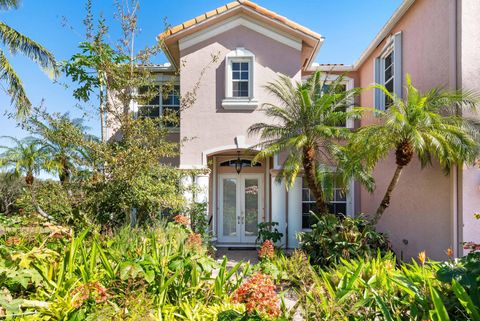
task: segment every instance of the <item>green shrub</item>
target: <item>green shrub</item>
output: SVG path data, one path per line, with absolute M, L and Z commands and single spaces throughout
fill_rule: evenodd
M 355 218 L 339 216 L 333 214 L 318 216 L 312 213 L 317 219 L 316 224 L 313 224 L 311 231 L 300 233 L 298 236 L 301 244 L 301 248 L 310 258 L 312 264 L 323 266 L 328 266 L 334 264 L 339 263 L 341 258 L 346 258 L 366 257 L 374 255 L 379 251 L 383 253 L 389 250 L 389 242 L 385 235 L 375 231 L 374 227 L 368 223 L 368 221 L 362 218 Z
M 278 228 L 276 227 L 280 224 L 277 222 L 263 222 L 258 224 L 258 236 L 256 240 L 256 243 L 263 244 L 266 240 L 270 240 L 275 244 L 279 241 L 280 241 L 283 236 L 283 233 L 279 232 Z

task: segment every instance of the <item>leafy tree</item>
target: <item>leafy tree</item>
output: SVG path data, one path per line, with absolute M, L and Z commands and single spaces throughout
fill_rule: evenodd
M 40 65 L 44 69 L 56 72 L 56 63 L 54 57 L 46 48 L 4 23 L 0 21 L 0 41 L 12 54 L 21 53 Z M 20 78 L 10 64 L 4 52 L 0 47 L 0 80 L 4 81 L 7 86 L 6 92 L 11 98 L 11 103 L 15 106 L 17 115 L 23 117 L 30 111 L 31 103 L 28 98 Z M 0 10 L 16 9 L 19 5 L 20 0 L 0 0 Z
M 4 150 L 0 155 L 0 166 L 5 167 L 11 167 L 13 172 L 16 176 L 25 175 L 25 182 L 30 186 L 34 183 L 34 175 L 38 175 L 44 166 L 47 160 L 47 152 L 44 146 L 41 145 L 37 140 L 32 137 L 28 137 L 20 140 L 9 136 L 2 136 L 14 142 L 15 146 L 0 146 L 0 148 Z
M 264 103 L 263 107 L 265 114 L 273 119 L 273 123 L 259 123 L 252 125 L 249 129 L 249 134 L 260 134 L 261 143 L 256 146 L 261 150 L 254 159 L 269 157 L 284 150 L 288 155 L 277 178 L 286 180 L 287 186 L 291 186 L 303 167 L 306 181 L 315 198 L 317 207 L 320 213 L 327 213 L 326 198 L 324 187 L 331 179 L 331 167 L 338 165 L 337 156 L 342 152 L 338 141 L 348 139 L 351 135 L 351 131 L 344 126 L 348 118 L 358 118 L 360 114 L 360 108 L 350 109 L 355 96 L 359 93 L 359 89 L 346 90 L 342 83 L 343 78 L 339 77 L 327 86 L 322 79 L 322 74 L 316 71 L 306 82 L 293 84 L 288 76 L 282 76 L 275 82 L 270 83 L 265 87 L 281 104 Z
M 96 178 L 85 182 L 88 212 L 95 213 L 96 220 L 102 224 L 117 225 L 129 222 L 133 225 L 138 224 L 144 224 L 158 218 L 163 210 L 181 208 L 184 204 L 182 193 L 182 188 L 179 183 L 183 173 L 174 167 L 160 163 L 161 159 L 165 160 L 178 154 L 178 144 L 167 140 L 168 129 L 163 127 L 159 126 L 160 119 L 132 119 L 132 130 L 129 135 L 120 140 L 107 143 L 91 141 L 87 144 L 91 152 L 91 158 L 95 164 L 100 164 L 101 168 L 96 171 Z
M 391 151 L 395 152 L 396 170 L 382 200 L 372 220 L 376 224 L 390 204 L 392 193 L 398 182 L 404 167 L 410 163 L 414 155 L 417 155 L 423 167 L 430 165 L 436 159 L 447 175 L 453 165 L 460 165 L 466 162 L 474 162 L 479 150 L 479 133 L 478 128 L 472 120 L 461 116 L 461 112 L 468 108 L 475 109 L 479 99 L 479 95 L 473 92 L 461 91 L 450 91 L 434 88 L 424 93 L 417 90 L 412 84 L 411 77 L 406 75 L 405 100 L 389 92 L 384 86 L 378 85 L 373 86 L 384 93 L 392 103 L 385 112 L 376 110 L 380 122 L 360 128 L 350 144 L 367 164 L 366 166 L 372 168 L 381 159 L 385 158 Z

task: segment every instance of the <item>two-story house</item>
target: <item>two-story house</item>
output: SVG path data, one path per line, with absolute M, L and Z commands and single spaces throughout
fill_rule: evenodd
M 193 183 L 200 187 L 202 192 L 195 194 L 196 201 L 208 201 L 208 211 L 217 246 L 242 246 L 254 244 L 257 234 L 257 223 L 275 220 L 284 236 L 282 244 L 289 248 L 298 246 L 297 233 L 310 227 L 309 211 L 314 202 L 300 175 L 291 189 L 274 180 L 284 160 L 281 154 L 258 163 L 252 163 L 252 146 L 258 143 L 258 137 L 248 136 L 246 131 L 253 123 L 270 121 L 260 109 L 263 103 L 274 101 L 264 87 L 269 82 L 275 81 L 281 73 L 296 81 L 301 81 L 317 70 L 325 71 L 332 78 L 345 73 L 345 88 L 366 87 L 375 82 L 383 84 L 397 95 L 402 95 L 404 75 L 409 72 L 415 85 L 423 91 L 438 85 L 453 89 L 464 88 L 480 90 L 480 0 L 405 0 L 353 65 L 319 65 L 314 62 L 325 40 L 320 34 L 247 0 L 238 0 L 198 16 L 159 35 L 170 63 L 155 69 L 160 84 L 177 71 L 175 91 L 167 96 L 161 95 L 149 106 L 133 106 L 136 111 L 147 108 L 152 115 L 161 115 L 165 110 L 180 109 L 179 97 L 197 87 L 194 103 L 180 113 L 180 127 L 170 135 L 175 140 L 187 139 L 182 143 L 180 157 L 174 161 L 181 169 L 208 168 L 210 174 L 196 176 Z M 378 225 L 379 229 L 389 234 L 395 250 L 406 259 L 425 249 L 432 258 L 442 258 L 446 249 L 452 246 L 457 256 L 462 254 L 462 241 L 480 241 L 480 223 L 473 220 L 473 213 L 480 210 L 480 170 L 466 166 L 453 169 L 447 177 L 436 165 L 422 170 L 415 160 L 405 171 L 393 196 L 392 203 Z M 353 215 L 375 212 L 394 170 L 393 156 L 379 163 L 375 170 L 376 192 L 369 193 L 353 181 L 347 194 L 336 193 L 329 206 L 332 212 Z M 370 89 L 362 92 L 356 104 L 385 109 L 385 98 Z M 360 121 L 349 121 L 346 126 L 353 128 L 374 122 L 374 115 L 368 115 Z

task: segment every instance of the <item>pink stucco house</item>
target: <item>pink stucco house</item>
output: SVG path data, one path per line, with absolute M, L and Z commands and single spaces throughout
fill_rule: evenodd
M 217 246 L 243 246 L 254 243 L 257 236 L 257 222 L 278 221 L 284 236 L 282 243 L 289 248 L 297 246 L 296 233 L 309 228 L 309 210 L 314 203 L 299 176 L 290 190 L 274 180 L 283 160 L 282 154 L 253 165 L 250 147 L 258 143 L 258 138 L 247 136 L 247 128 L 254 123 L 268 120 L 260 110 L 262 104 L 272 99 L 263 86 L 276 79 L 279 74 L 288 75 L 294 81 L 300 81 L 316 70 L 324 71 L 329 80 L 346 73 L 345 84 L 347 88 L 366 87 L 375 82 L 385 84 L 393 92 L 402 95 L 404 74 L 410 73 L 416 87 L 422 90 L 437 86 L 480 90 L 480 0 L 405 0 L 361 55 L 353 65 L 318 65 L 315 60 L 325 39 L 318 33 L 247 0 L 238 0 L 198 16 L 159 35 L 170 63 L 154 68 L 159 82 L 175 77 L 177 93 L 158 97 L 148 106 L 134 105 L 135 112 L 147 108 L 152 116 L 161 114 L 166 109 L 180 109 L 179 95 L 192 91 L 197 84 L 196 99 L 192 106 L 181 111 L 181 126 L 171 130 L 171 139 L 190 138 L 181 145 L 181 154 L 174 164 L 182 168 L 209 168 L 209 174 L 196 176 L 193 183 L 200 187 L 200 192 L 186 197 L 208 202 L 208 211 Z M 448 177 L 435 167 L 421 170 L 418 162 L 413 162 L 405 171 L 393 196 L 391 205 L 379 224 L 379 229 L 389 233 L 395 250 L 406 259 L 425 249 L 431 258 L 442 259 L 447 247 L 452 247 L 456 255 L 462 255 L 462 241 L 480 241 L 480 222 L 474 220 L 473 213 L 480 210 L 480 170 L 466 166 L 453 169 Z M 374 212 L 394 171 L 391 158 L 379 163 L 375 171 L 377 190 L 371 194 L 353 181 L 346 196 L 338 193 L 329 206 L 331 211 L 351 215 Z M 363 91 L 356 104 L 384 109 L 384 97 L 373 91 Z M 372 114 L 359 121 L 350 121 L 345 125 L 354 128 L 374 121 Z M 241 172 L 237 173 L 235 163 L 239 157 L 243 165 Z M 178 70 L 178 76 L 171 76 Z

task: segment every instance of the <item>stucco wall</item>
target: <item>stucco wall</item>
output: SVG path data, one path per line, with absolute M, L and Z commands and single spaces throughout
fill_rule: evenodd
M 438 260 L 445 257 L 444 251 L 452 244 L 452 179 L 444 174 L 437 166 L 421 170 L 418 160 L 414 159 L 404 171 L 392 196 L 391 204 L 379 223 L 379 229 L 389 233 L 395 250 L 399 255 L 403 253 L 404 258 L 415 257 L 419 251 L 426 250 L 428 256 Z M 449 32 L 450 24 L 449 1 L 427 0 L 417 0 L 392 31 L 391 35 L 402 31 L 403 53 L 403 74 L 410 73 L 414 84 L 419 90 L 426 90 L 435 86 L 451 86 L 449 76 L 451 70 Z M 375 171 L 376 190 L 372 195 L 362 188 L 360 198 L 360 211 L 367 214 L 374 213 L 382 198 L 395 169 L 395 160 L 393 154 L 378 164 Z M 357 71 L 360 78 L 358 86 L 365 88 L 374 83 L 374 59 L 379 56 L 385 45 L 385 39 Z M 363 91 L 359 100 L 362 106 L 374 106 L 373 91 Z M 361 121 L 363 126 L 376 121 L 372 114 Z M 409 244 L 403 244 L 405 239 Z
M 243 26 L 239 26 L 181 51 L 182 68 L 180 74 L 180 87 L 183 96 L 187 92 L 191 92 L 196 83 L 200 80 L 195 103 L 189 108 L 181 112 L 181 137 L 189 139 L 181 147 L 180 166 L 202 165 L 202 152 L 212 148 L 228 145 L 233 145 L 235 136 L 245 136 L 247 145 L 258 143 L 256 138 L 247 136 L 247 128 L 254 123 L 268 120 L 260 110 L 261 104 L 272 100 L 272 96 L 263 88 L 267 83 L 277 79 L 279 72 L 300 81 L 300 52 Z M 255 54 L 254 89 L 256 98 L 259 102 L 258 108 L 253 111 L 228 111 L 223 109 L 221 104 L 225 94 L 225 55 L 238 47 L 244 47 Z M 218 61 L 212 64 L 212 55 L 218 56 Z M 203 77 L 199 79 L 201 71 L 205 71 Z
M 463 0 L 459 2 L 458 10 L 459 26 L 459 41 L 461 44 L 461 49 L 459 52 L 459 84 L 462 88 L 475 91 L 480 92 L 480 1 L 476 0 Z M 464 227 L 460 231 L 463 241 L 472 241 L 480 243 L 480 220 L 474 219 L 473 213 L 480 212 L 480 170 L 475 167 L 465 165 L 461 173 L 461 188 L 462 194 L 461 205 L 461 227 Z M 469 113 L 465 115 L 471 117 L 480 118 L 478 114 Z

